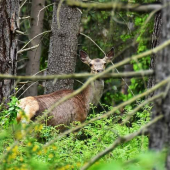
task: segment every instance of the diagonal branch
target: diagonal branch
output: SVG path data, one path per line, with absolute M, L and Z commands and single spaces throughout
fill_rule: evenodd
M 164 96 L 165 92 L 163 93 L 163 92 L 150 98 L 146 100 L 140 104 L 133 110 L 129 113 L 128 112 L 127 116 L 125 120 L 123 120 L 122 125 L 128 122 L 133 115 L 141 108 L 147 104 L 148 104 L 153 101 Z
M 22 49 L 24 50 L 20 50 L 16 53 L 19 54 L 20 54 L 26 51 L 28 51 L 39 47 L 39 44 L 36 45 L 28 48 Z
M 46 31 L 45 31 L 37 35 L 28 41 L 20 50 L 20 51 L 24 49 L 25 49 L 25 47 L 35 39 L 40 36 L 44 34 L 49 33 L 52 31 L 50 30 Z

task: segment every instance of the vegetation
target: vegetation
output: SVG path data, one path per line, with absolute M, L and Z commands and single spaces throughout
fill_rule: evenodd
M 15 113 L 18 112 L 17 101 L 16 97 L 12 97 L 8 110 L 4 110 L 1 113 L 0 147 L 1 159 L 1 169 L 60 169 L 64 170 L 69 169 L 78 169 L 92 157 L 113 143 L 116 138 L 133 132 L 137 130 L 144 125 L 150 120 L 150 115 L 151 107 L 148 105 L 144 106 L 136 115 L 134 123 L 128 123 L 124 125 L 115 121 L 115 120 L 120 118 L 120 114 L 117 114 L 108 118 L 99 120 L 86 126 L 79 131 L 64 137 L 48 146 L 48 142 L 53 140 L 59 135 L 57 130 L 53 127 L 47 126 L 44 124 L 36 124 L 34 128 L 30 128 L 34 124 L 25 125 L 24 130 L 20 131 L 20 125 L 16 123 L 15 117 Z M 158 166 L 163 169 L 162 161 L 163 162 L 162 155 L 153 153 L 147 151 L 148 145 L 148 136 L 142 135 L 135 138 L 129 142 L 121 145 L 104 157 L 90 169 L 108 169 L 113 165 L 119 169 L 150 169 L 156 161 Z M 96 108 L 92 106 L 92 112 L 89 116 L 87 121 L 94 117 L 101 115 L 102 113 L 97 113 Z M 125 114 L 129 113 L 132 109 L 130 105 L 125 107 Z M 103 105 L 104 108 L 111 109 L 111 106 Z M 152 158 L 152 162 L 147 160 Z M 125 116 L 121 116 L 122 120 Z M 75 123 L 71 126 L 74 127 Z M 107 161 L 110 164 L 106 164 Z M 131 163 L 133 161 L 133 166 Z M 5 113 L 8 112 L 8 115 Z
M 104 94 L 98 107 L 91 105 L 91 110 L 86 121 L 87 125 L 77 131 L 62 136 L 62 133 L 58 131 L 55 127 L 47 126 L 45 117 L 43 123 L 33 122 L 29 124 L 18 124 L 16 118 L 18 112 L 23 112 L 18 106 L 20 97 L 22 96 L 26 89 L 23 88 L 22 83 L 16 85 L 16 92 L 12 96 L 7 106 L 2 102 L 0 106 L 0 169 L 9 170 L 44 170 L 48 169 L 67 170 L 76 170 L 80 169 L 94 157 L 114 143 L 119 137 L 127 135 L 137 131 L 148 123 L 151 119 L 153 103 L 149 103 L 145 105 L 136 112 L 134 116 L 129 119 L 127 123 L 123 123 L 131 112 L 138 106 L 145 101 L 145 97 L 136 101 L 118 110 L 110 116 L 90 123 L 88 121 L 96 117 L 100 116 L 109 111 L 119 104 L 130 99 L 139 94 L 147 90 L 148 77 L 143 76 L 140 78 L 122 79 L 112 79 L 114 78 L 105 79 L 105 89 Z M 125 11 L 97 11 L 88 9 L 83 11 L 80 29 L 82 32 L 79 37 L 79 48 L 88 52 L 92 58 L 100 58 L 104 55 L 101 50 L 96 47 L 96 44 L 106 51 L 113 46 L 115 46 L 116 56 L 112 64 L 131 56 L 147 51 L 151 48 L 151 35 L 153 31 L 154 23 L 153 19 L 150 14 Z M 148 151 L 149 139 L 148 134 L 143 133 L 129 141 L 125 143 L 120 143 L 114 150 L 103 156 L 92 166 L 88 169 L 97 170 L 149 170 L 155 167 L 160 170 L 165 170 L 164 164 L 167 153 L 166 148 L 161 152 L 157 153 L 153 151 Z M 49 47 L 50 34 L 45 34 L 42 38 L 42 44 L 40 66 L 41 71 L 47 68 L 48 51 Z M 147 56 L 139 60 L 132 60 L 130 64 L 130 71 L 149 70 L 151 60 L 151 56 Z M 53 9 L 51 4 L 45 11 L 43 30 L 50 30 Z M 18 68 L 18 75 L 25 75 L 25 63 L 28 59 L 27 52 L 23 52 L 19 57 Z M 23 20 L 20 24 L 21 31 L 27 33 L 30 28 L 30 20 Z M 30 3 L 28 2 L 21 8 L 21 14 L 25 16 L 30 14 Z M 76 72 L 80 72 L 87 71 L 87 67 L 78 60 L 76 67 Z M 38 94 L 44 94 L 44 86 L 42 82 L 38 83 Z M 20 35 L 20 48 L 22 42 L 26 43 L 30 39 L 24 35 Z M 124 66 L 112 72 L 118 72 L 129 71 Z M 80 122 L 75 122 L 68 127 L 68 130 L 78 126 Z M 80 82 L 75 80 L 74 90 L 81 86 Z M 149 1 L 134 0 L 133 3 L 144 3 Z M 97 2 L 110 2 L 107 0 L 100 0 Z M 47 0 L 45 5 L 49 5 L 51 1 Z

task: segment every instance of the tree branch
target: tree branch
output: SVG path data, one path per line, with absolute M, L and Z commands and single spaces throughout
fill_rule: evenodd
M 161 92 L 163 93 L 161 93 L 150 98 L 146 100 L 140 104 L 133 110 L 129 113 L 127 115 L 126 119 L 122 121 L 124 122 L 120 123 L 123 125 L 123 124 L 127 123 L 130 119 L 139 109 L 147 104 L 148 104 L 153 101 L 164 96 L 165 93 Z
M 130 11 L 137 12 L 150 12 L 154 10 L 157 10 L 162 8 L 162 5 L 160 3 L 154 4 L 137 4 L 127 3 L 115 2 L 99 3 L 93 2 L 95 3 L 87 3 L 75 0 L 67 0 L 66 2 L 69 6 L 82 8 L 83 9 L 88 9 L 105 10 L 113 10 L 113 9 Z
M 37 35 L 31 39 L 22 47 L 20 51 L 22 50 L 31 42 L 36 38 L 39 36 L 44 35 L 42 34 L 50 33 L 52 31 L 50 30 L 46 31 L 45 31 Z
M 53 4 L 50 4 L 44 7 L 40 10 L 39 11 L 37 17 L 37 25 L 38 27 L 40 13 L 44 10 L 50 6 L 51 6 L 55 3 L 51 3 Z
M 30 17 L 31 16 L 27 16 L 23 17 L 19 17 L 20 20 L 29 19 Z
M 81 170 L 85 170 L 87 169 L 97 161 L 104 156 L 115 149 L 119 144 L 127 142 L 131 140 L 137 136 L 141 134 L 142 134 L 148 130 L 148 126 L 149 127 L 158 121 L 163 118 L 163 115 L 161 115 L 155 118 L 144 126 L 137 131 L 128 135 L 120 137 L 117 138 L 114 143 L 103 151 L 98 154 L 94 157 L 87 163 L 81 168 Z
M 17 54 L 20 54 L 26 51 L 28 51 L 39 47 L 39 44 L 28 48 L 23 49 L 18 51 Z
M 77 78 L 86 78 L 94 76 L 96 74 L 86 73 L 79 73 L 77 74 L 69 74 L 55 75 L 39 76 L 19 76 L 3 74 L 0 74 L 0 79 L 11 79 L 26 80 L 30 80 L 35 81 L 40 80 L 44 80 L 61 79 L 65 79 L 72 78 L 70 79 Z M 116 73 L 109 73 L 100 77 L 104 78 L 108 78 L 110 77 L 114 78 L 129 77 L 129 78 L 134 77 L 141 77 L 142 75 L 149 76 L 154 74 L 153 71 L 154 70 L 142 70 L 144 71 L 132 72 Z

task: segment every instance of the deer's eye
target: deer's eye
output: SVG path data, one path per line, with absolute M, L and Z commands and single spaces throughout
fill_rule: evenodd
M 104 66 L 106 66 L 106 63 L 104 63 Z
M 92 64 L 89 64 L 90 67 L 92 67 Z

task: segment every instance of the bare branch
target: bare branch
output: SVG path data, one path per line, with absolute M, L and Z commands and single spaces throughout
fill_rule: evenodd
M 24 50 L 20 50 L 16 53 L 19 54 L 20 54 L 26 51 L 28 51 L 39 47 L 39 44 L 28 48 L 22 49 Z
M 16 33 L 20 34 L 25 35 L 25 33 L 19 30 L 16 30 Z
M 46 31 L 45 31 L 37 35 L 27 42 L 21 49 L 22 50 L 31 42 L 36 38 L 39 36 L 44 35 L 42 34 L 50 33 L 52 31 L 50 30 Z
M 50 4 L 44 7 L 40 10 L 39 11 L 37 17 L 37 25 L 38 27 L 40 13 L 45 9 L 48 8 L 48 7 L 53 5 L 55 3 L 51 3 L 53 4 Z
M 47 80 L 58 79 L 79 78 L 86 78 L 94 76 L 96 74 L 86 73 L 80 73 L 82 74 L 78 73 L 80 74 L 68 74 L 56 75 L 40 76 L 19 76 L 3 74 L 0 74 L 0 79 L 11 79 L 28 80 L 36 81 L 39 80 Z M 144 70 L 146 71 L 142 70 L 144 71 L 132 72 L 116 73 L 109 73 L 100 77 L 105 78 L 113 77 L 112 78 L 129 77 L 140 77 L 143 73 L 146 76 L 153 75 L 153 70 Z
M 130 11 L 139 12 L 150 12 L 154 10 L 157 10 L 162 8 L 162 5 L 160 3 L 154 4 L 138 4 L 134 3 L 136 4 L 128 3 L 115 2 L 99 3 L 96 2 L 92 3 L 87 3 L 75 0 L 68 0 L 66 1 L 69 6 L 77 7 L 85 9 L 89 9 L 104 10 L 113 10 L 113 9 Z
M 21 8 L 24 6 L 27 1 L 28 0 L 25 0 L 20 6 L 19 11 L 20 13 Z
M 30 17 L 31 16 L 27 16 L 23 17 L 19 17 L 20 20 L 29 19 Z
M 60 10 L 62 5 L 64 1 L 65 0 L 60 0 L 58 4 L 57 13 L 57 21 L 58 29 L 60 29 Z
M 103 51 L 105 50 L 101 50 L 103 49 L 95 42 L 94 41 L 92 38 L 83 33 L 80 33 L 80 35 L 82 35 L 89 39 L 91 41 L 102 51 L 105 56 L 107 54 Z

